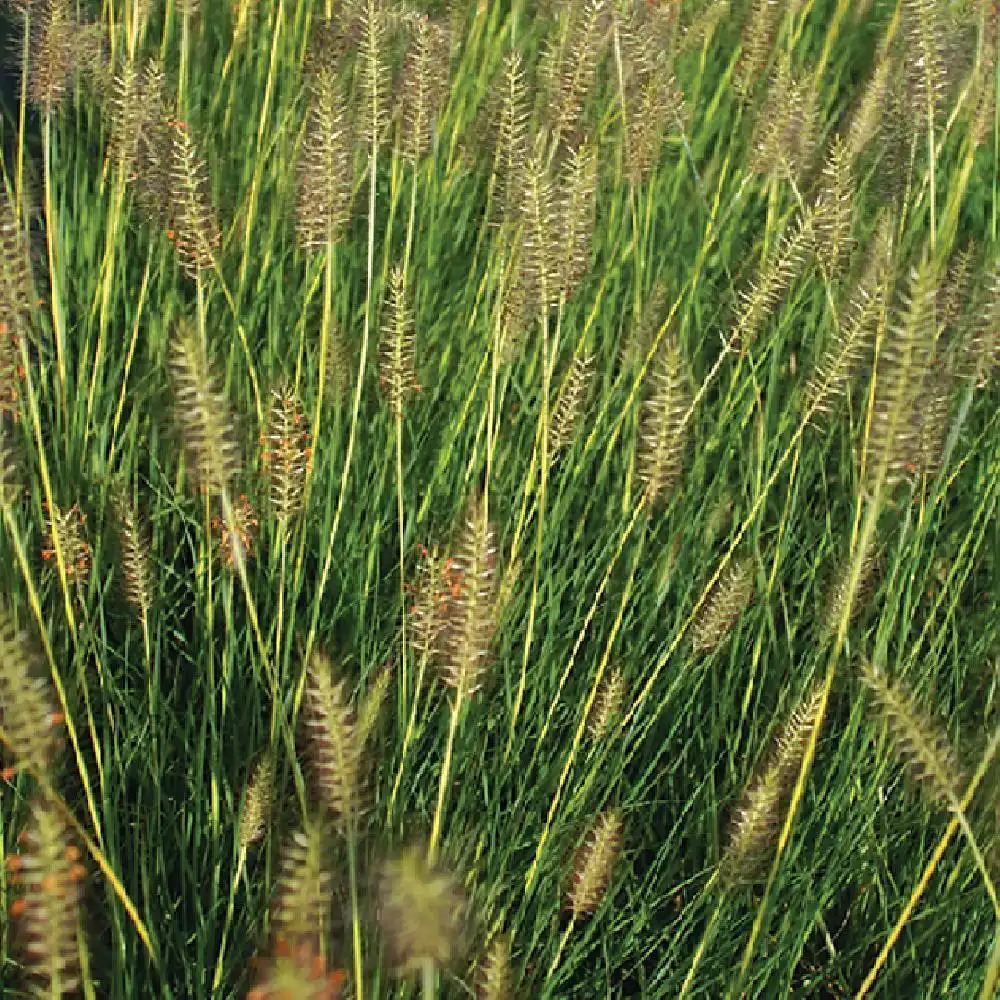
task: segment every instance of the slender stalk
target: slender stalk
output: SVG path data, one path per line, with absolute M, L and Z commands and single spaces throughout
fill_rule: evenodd
M 439 779 L 437 800 L 428 847 L 428 862 L 433 865 L 437 858 L 446 794 L 449 782 L 455 737 L 460 719 L 465 706 L 462 690 L 457 690 L 451 706 L 451 713 L 448 734 Z
M 352 815 L 347 841 L 349 888 L 352 922 L 352 948 L 354 967 L 354 995 L 357 1000 L 363 1000 L 364 990 L 363 955 L 361 927 L 361 914 L 359 902 L 358 880 L 357 841 L 356 821 Z
M 68 427 L 68 407 L 65 323 L 63 312 L 59 250 L 59 233 L 60 221 L 56 208 L 52 174 L 53 110 L 47 108 L 43 115 L 43 160 L 46 240 L 48 252 L 50 290 L 50 304 L 55 340 L 59 389 L 65 422 Z
M 708 946 L 714 938 L 719 920 L 723 911 L 728 897 L 728 893 L 722 892 L 705 928 L 680 991 L 677 996 L 677 1000 L 684 1000 L 691 989 L 699 966 Z M 712 880 L 706 888 L 706 892 L 717 876 L 713 875 Z

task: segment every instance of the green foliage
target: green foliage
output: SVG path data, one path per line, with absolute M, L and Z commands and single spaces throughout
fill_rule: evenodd
M 402 3 L 389 0 L 67 3 L 12 3 L 0 202 L 0 826 L 0 991 L 6 996 L 217 998 L 515 997 L 976 996 L 995 973 L 1000 806 L 996 786 L 1000 628 L 1000 324 L 995 3 L 918 0 L 740 0 Z M 931 798 L 909 794 L 897 753 Z

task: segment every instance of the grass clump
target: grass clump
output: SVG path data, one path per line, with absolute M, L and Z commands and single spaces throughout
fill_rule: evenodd
M 0 201 L 0 847 L 0 991 L 6 997 L 379 997 L 990 996 L 1000 975 L 996 890 L 1000 534 L 997 6 L 984 0 L 580 2 L 65 2 L 8 3 Z M 928 796 L 907 795 L 895 756 Z

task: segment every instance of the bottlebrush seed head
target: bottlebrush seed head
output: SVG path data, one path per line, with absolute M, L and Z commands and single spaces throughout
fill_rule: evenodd
M 240 466 L 239 451 L 232 432 L 234 423 L 228 402 L 210 366 L 205 348 L 193 326 L 185 320 L 179 326 L 171 347 L 169 367 L 175 398 L 174 414 L 187 459 L 187 470 L 196 487 L 213 495 L 225 492 Z
M 748 605 L 754 593 L 754 568 L 751 559 L 734 560 L 723 576 L 719 579 L 705 603 L 701 608 L 692 626 L 693 647 L 696 653 L 703 654 L 712 652 L 720 646 L 731 633 Z
M 282 385 L 272 391 L 272 400 L 262 441 L 261 459 L 269 481 L 269 498 L 274 515 L 281 521 L 288 521 L 301 511 L 305 478 L 311 455 L 309 426 L 301 404 L 290 385 Z
M 455 580 L 444 637 L 444 655 L 441 667 L 443 680 L 456 691 L 456 698 L 462 699 L 473 694 L 483 683 L 496 629 L 496 547 L 494 526 L 485 519 L 485 508 L 482 498 L 475 494 L 468 504 L 454 559 Z
M 61 718 L 56 709 L 50 683 L 42 672 L 39 655 L 30 642 L 26 634 L 17 630 L 13 617 L 6 609 L 0 609 L 0 721 L 6 733 L 6 742 L 14 757 L 14 768 L 25 767 L 35 773 L 48 777 L 60 743 L 56 724 Z
M 32 802 L 29 824 L 19 840 L 23 848 L 11 867 L 11 878 L 18 886 L 19 896 L 12 908 L 12 916 L 24 956 L 23 964 L 30 978 L 43 987 L 48 996 L 62 996 L 70 993 L 79 985 L 80 973 L 77 938 L 82 881 L 86 873 L 80 861 L 80 853 L 71 842 L 65 818 L 46 800 L 36 799 Z
M 244 849 L 264 839 L 267 835 L 274 803 L 274 758 L 269 752 L 264 752 L 255 763 L 246 792 L 239 826 L 238 839 L 240 846 Z
M 296 952 L 306 948 L 316 954 L 320 953 L 324 932 L 328 930 L 329 916 L 333 898 L 332 877 L 328 861 L 325 832 L 320 825 L 310 823 L 306 828 L 292 833 L 282 850 L 277 889 L 271 909 L 271 924 L 276 944 Z
M 325 811 L 349 831 L 362 812 L 362 759 L 363 747 L 359 738 L 356 713 L 351 701 L 346 679 L 337 675 L 329 658 L 319 651 L 314 651 L 307 670 L 302 721 L 304 738 L 311 764 L 311 775 L 315 791 Z
M 608 810 L 598 816 L 585 842 L 578 851 L 572 868 L 566 906 L 574 920 L 597 909 L 606 893 L 620 849 L 623 829 L 622 817 L 617 810 Z
M 479 967 L 477 981 L 477 997 L 481 1000 L 513 1000 L 513 987 L 510 957 L 510 943 L 507 935 L 498 935 L 491 943 Z
M 384 864 L 378 884 L 378 912 L 379 922 L 386 939 L 392 965 L 399 976 L 415 972 L 428 962 L 438 967 L 446 966 L 458 956 L 463 940 L 467 911 L 467 901 L 459 881 L 450 873 L 428 863 L 425 849 L 414 846 Z

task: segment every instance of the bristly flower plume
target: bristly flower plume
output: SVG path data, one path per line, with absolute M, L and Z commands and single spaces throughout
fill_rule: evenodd
M 454 568 L 456 575 L 456 595 L 450 606 L 443 639 L 445 654 L 440 665 L 443 681 L 454 689 L 456 701 L 459 705 L 482 686 L 496 629 L 496 547 L 494 526 L 486 520 L 483 498 L 477 494 L 468 501 L 454 557 Z
M 602 812 L 595 821 L 584 844 L 578 849 L 570 874 L 570 883 L 565 906 L 575 921 L 596 910 L 604 898 L 611 880 L 621 846 L 623 827 L 622 815 L 615 809 Z
M 42 673 L 39 655 L 25 633 L 18 630 L 13 618 L 6 608 L 0 608 L 0 721 L 6 734 L 6 742 L 14 757 L 12 766 L 3 772 L 3 776 L 9 778 L 17 771 L 24 768 L 45 778 L 52 778 L 50 771 L 60 746 L 58 727 L 63 718 L 56 710 L 50 684 Z
M 686 454 L 689 430 L 685 419 L 692 401 L 679 345 L 674 337 L 668 334 L 663 340 L 653 361 L 649 376 L 650 390 L 641 412 L 639 449 L 637 455 L 637 478 L 643 484 L 645 501 L 652 510 L 663 503 L 680 478 Z
M 424 16 L 417 21 L 412 42 L 404 64 L 401 88 L 401 151 L 404 158 L 412 164 L 417 163 L 431 147 L 434 127 L 448 93 L 448 71 L 450 58 L 448 33 L 443 26 Z
M 754 0 L 743 29 L 740 50 L 740 57 L 733 76 L 733 84 L 743 101 L 748 101 L 757 82 L 761 79 L 768 62 L 778 31 L 782 9 L 781 0 Z
M 756 173 L 795 180 L 809 167 L 814 153 L 816 137 L 816 94 L 811 75 L 807 73 L 799 76 L 793 74 L 788 56 L 784 54 L 771 80 L 767 98 L 758 116 L 752 143 L 751 169 Z
M 92 553 L 86 534 L 86 517 L 77 504 L 64 511 L 56 507 L 49 509 L 47 504 L 43 504 L 46 511 L 46 535 L 42 550 L 42 558 L 47 561 L 56 561 L 56 543 L 58 543 L 65 568 L 67 578 L 81 582 L 86 579 L 90 569 Z
M 290 385 L 284 384 L 272 390 L 272 402 L 262 440 L 261 458 L 268 477 L 271 508 L 279 521 L 288 522 L 301 511 L 306 470 L 310 459 L 310 432 L 301 403 Z
M 310 822 L 304 829 L 293 831 L 282 849 L 277 889 L 271 907 L 271 928 L 276 950 L 286 948 L 298 954 L 320 955 L 323 951 L 323 942 L 329 927 L 333 895 L 332 876 L 327 849 L 327 843 L 322 826 Z
M 275 788 L 274 757 L 268 750 L 259 756 L 253 767 L 245 792 L 238 830 L 237 839 L 241 849 L 246 849 L 265 838 L 269 829 L 275 798 Z
M 963 341 L 957 365 L 957 371 L 960 376 L 968 379 L 979 388 L 985 388 L 1000 365 L 1000 256 L 996 256 L 976 288 L 974 308 L 970 311 L 973 318 L 968 332 Z
M 926 129 L 929 116 L 933 116 L 940 112 L 946 89 L 949 54 L 950 33 L 942 15 L 942 6 L 935 0 L 906 0 L 902 6 L 902 21 L 905 55 L 902 61 L 908 80 L 907 94 L 912 118 Z
M 800 275 L 815 245 L 814 218 L 811 208 L 797 220 L 790 232 L 784 234 L 761 268 L 756 278 L 740 291 L 736 318 L 729 343 L 733 349 L 745 350 L 754 342 L 788 290 Z
M 491 942 L 478 968 L 477 983 L 477 1000 L 513 1000 L 513 979 L 511 967 L 510 944 L 508 937 L 502 934 L 496 936 Z
M 564 46 L 550 54 L 549 63 L 551 76 L 549 87 L 548 131 L 553 139 L 567 146 L 578 145 L 587 101 L 596 82 L 597 69 L 604 52 L 608 36 L 608 0 L 586 0 L 581 4 L 566 5 L 564 16 L 568 18 Z
M 678 11 L 671 4 L 656 8 L 642 7 L 630 9 L 625 16 L 615 12 L 618 36 L 620 41 L 624 94 L 626 177 L 635 188 L 645 183 L 660 157 L 664 140 L 672 132 L 683 132 L 687 126 L 684 98 L 672 70 Z
M 360 34 L 355 67 L 355 78 L 362 98 L 358 112 L 358 121 L 356 137 L 358 144 L 365 153 L 369 153 L 374 145 L 384 141 L 389 118 L 390 86 L 390 75 L 388 61 L 388 31 L 387 16 L 381 0 L 364 0 L 359 13 Z
M 816 251 L 822 268 L 828 280 L 833 281 L 839 277 L 854 248 L 852 233 L 855 193 L 854 177 L 848 148 L 840 136 L 835 136 L 832 141 L 823 167 L 821 189 L 816 201 L 815 223 Z
M 140 112 L 136 137 L 134 170 L 125 174 L 128 181 L 134 178 L 138 205 L 151 226 L 170 228 L 173 209 L 173 182 L 171 173 L 173 164 L 173 140 L 166 91 L 166 80 L 162 64 L 157 59 L 149 59 L 139 75 L 135 97 Z M 122 152 L 117 155 L 127 157 L 132 149 L 126 121 L 120 121 L 118 134 Z M 129 100 L 131 95 L 122 95 L 122 100 Z
M 959 811 L 965 779 L 955 751 L 941 725 L 920 708 L 913 697 L 901 684 L 890 682 L 881 669 L 870 663 L 865 663 L 862 672 L 862 679 L 874 694 L 879 710 L 889 726 L 897 753 L 916 780 L 920 781 L 934 803 Z
M 490 102 L 488 126 L 494 149 L 492 173 L 495 185 L 491 223 L 495 226 L 505 225 L 511 231 L 516 225 L 519 211 L 522 174 L 531 146 L 529 135 L 530 112 L 522 57 L 519 51 L 513 49 L 504 59 L 503 67 L 494 84 Z
M 23 388 L 22 384 L 25 373 L 22 350 L 30 331 L 32 291 L 30 262 L 18 215 L 4 189 L 0 186 L 0 418 L 7 413 L 17 419 L 21 412 Z
M 597 158 L 593 146 L 582 145 L 570 149 L 564 162 L 560 177 L 556 211 L 557 233 L 556 247 L 558 251 L 557 267 L 558 285 L 554 291 L 556 299 L 568 300 L 587 271 L 596 219 Z
M 384 863 L 379 879 L 377 893 L 379 923 L 385 937 L 392 966 L 397 975 L 408 975 L 421 969 L 427 964 L 440 968 L 448 965 L 459 955 L 463 946 L 468 903 L 460 882 L 450 873 L 427 862 L 426 851 L 414 846 Z
M 53 113 L 65 98 L 78 63 L 76 44 L 77 25 L 70 4 L 65 0 L 41 0 L 30 7 L 31 44 L 31 64 L 28 79 L 28 95 L 31 102 L 47 113 Z
M 695 652 L 701 654 L 713 652 L 729 637 L 749 603 L 754 593 L 754 564 L 750 558 L 735 559 L 717 582 L 692 624 L 692 641 Z
M 245 563 L 252 553 L 253 541 L 259 525 L 258 514 L 251 500 L 244 494 L 239 494 L 231 508 L 231 519 L 226 516 L 224 507 L 211 518 L 210 526 L 216 557 L 223 568 L 234 569 L 239 562 Z
M 346 678 L 338 675 L 328 657 L 323 653 L 314 651 L 307 670 L 303 717 L 303 734 L 310 762 L 313 785 L 324 812 L 336 821 L 345 835 L 352 836 L 365 809 L 364 745 L 373 728 L 374 719 L 368 719 L 362 726 L 351 699 Z
M 875 382 L 870 431 L 865 462 L 867 491 L 872 495 L 883 485 L 890 488 L 916 472 L 915 460 L 919 449 L 920 425 L 917 412 L 935 338 L 936 266 L 930 254 L 926 252 L 920 265 L 913 270 L 909 290 L 903 298 L 902 314 L 898 322 L 888 329 L 881 342 L 874 376 Z
M 568 372 L 562 384 L 553 407 L 549 433 L 548 452 L 550 460 L 554 461 L 569 444 L 578 426 L 595 374 L 593 355 L 577 355 L 573 359 Z
M 342 969 L 328 970 L 326 958 L 309 944 L 297 946 L 289 945 L 285 940 L 278 940 L 269 956 L 253 958 L 254 984 L 247 994 L 247 1000 L 287 1000 L 293 996 L 296 1000 L 339 1000 L 343 997 L 346 974 Z
M 182 319 L 173 340 L 169 364 L 175 399 L 174 416 L 187 459 L 187 470 L 196 487 L 213 495 L 226 491 L 240 467 L 239 450 L 233 435 L 233 420 L 228 402 L 210 368 L 205 348 L 194 326 Z
M 379 351 L 379 381 L 394 417 L 402 416 L 407 400 L 419 387 L 415 369 L 415 343 L 414 318 L 407 298 L 404 275 L 401 267 L 397 265 L 391 270 L 386 315 L 383 323 Z
M 624 676 L 619 668 L 615 668 L 603 681 L 599 689 L 587 721 L 587 726 L 590 737 L 594 742 L 598 742 L 608 733 L 620 714 L 626 691 L 626 686 Z
M 852 113 L 845 134 L 845 145 L 849 160 L 853 166 L 879 132 L 882 125 L 882 114 L 887 96 L 890 77 L 893 66 L 893 60 L 889 52 L 881 51 L 866 87 L 862 92 Z
M 78 941 L 80 918 L 81 883 L 86 875 L 79 850 L 72 842 L 67 822 L 59 809 L 46 798 L 38 797 L 31 802 L 29 825 L 20 836 L 21 852 L 8 858 L 7 865 L 11 879 L 18 887 L 19 895 L 11 907 L 11 915 L 24 956 L 23 965 L 28 976 L 39 988 L 39 995 L 54 997 L 69 996 L 80 985 L 81 975 Z
M 215 213 L 210 201 L 207 167 L 186 124 L 176 120 L 172 125 L 172 144 L 171 179 L 175 189 L 173 221 L 171 232 L 181 266 L 190 277 L 196 277 L 199 270 L 212 268 L 215 253 L 220 245 L 220 235 Z
M 118 517 L 120 558 L 124 598 L 137 615 L 141 623 L 146 624 L 153 603 L 154 587 L 154 577 L 150 556 L 151 548 L 146 527 L 134 505 L 123 489 L 119 489 L 114 496 L 114 506 Z
M 297 231 L 300 245 L 308 251 L 331 246 L 339 240 L 350 217 L 353 181 L 353 149 L 345 107 L 338 77 L 332 68 L 325 67 L 310 79 L 311 99 L 305 135 L 297 169 Z
M 769 759 L 748 786 L 731 819 L 727 846 L 720 861 L 719 872 L 722 885 L 727 888 L 754 883 L 763 875 L 770 860 L 791 792 L 797 778 L 808 743 L 817 724 L 824 689 L 822 684 L 817 684 L 807 693 L 779 732 Z
M 875 588 L 879 566 L 877 542 L 873 537 L 861 557 L 858 577 L 853 593 L 850 593 L 850 579 L 853 567 L 853 562 L 850 551 L 841 556 L 828 582 L 821 625 L 821 634 L 828 639 L 834 637 L 844 622 L 850 625 L 863 611 L 865 602 L 870 598 Z
M 891 214 L 883 211 L 870 248 L 865 271 L 854 289 L 847 307 L 838 319 L 838 328 L 807 386 L 804 401 L 804 410 L 816 421 L 833 413 L 836 403 L 848 395 L 852 383 L 864 359 L 870 352 L 877 330 L 884 326 L 893 277 L 892 267 L 893 249 Z

